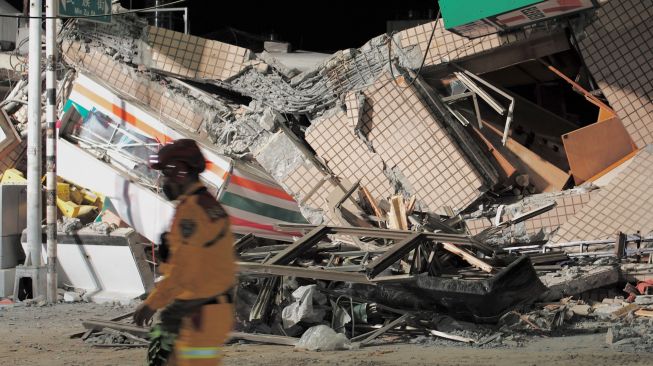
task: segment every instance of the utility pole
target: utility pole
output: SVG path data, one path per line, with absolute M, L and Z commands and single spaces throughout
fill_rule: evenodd
M 46 36 L 45 40 L 46 48 L 46 160 L 46 211 L 47 255 L 47 303 L 57 303 L 57 274 L 56 270 L 57 262 L 57 208 L 56 204 L 57 190 L 56 165 L 56 148 L 57 136 L 56 123 L 57 119 L 56 96 L 56 70 L 58 54 L 56 40 L 56 21 L 55 17 L 58 0 L 46 0 Z
M 28 133 L 27 156 L 27 238 L 31 267 L 41 267 L 41 249 L 42 243 L 41 214 L 41 70 L 41 36 L 42 0 L 30 0 L 28 79 Z

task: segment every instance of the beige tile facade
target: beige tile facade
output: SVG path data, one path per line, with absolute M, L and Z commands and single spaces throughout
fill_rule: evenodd
M 150 48 L 150 59 L 143 60 L 148 67 L 180 76 L 192 79 L 227 80 L 241 72 L 248 66 L 252 55 L 250 50 L 220 42 L 189 35 L 162 28 L 148 27 L 146 43 Z
M 314 121 L 306 136 L 307 141 L 320 157 L 326 161 L 326 165 L 339 177 L 353 182 L 360 181 L 362 186 L 366 187 L 376 199 L 386 198 L 393 193 L 383 170 L 383 161 L 379 155 L 371 152 L 361 139 L 357 137 L 347 115 L 343 110 L 328 116 Z
M 617 113 L 635 142 L 640 147 L 653 143 L 653 5 L 650 0 L 611 0 L 598 11 L 596 20 L 584 31 L 580 41 L 581 50 L 587 66 L 612 107 Z
M 89 72 L 102 81 L 122 93 L 132 97 L 141 103 L 145 104 L 165 117 L 175 122 L 181 126 L 193 132 L 199 132 L 204 121 L 204 114 L 196 107 L 189 104 L 186 98 L 175 98 L 173 94 L 165 92 L 165 87 L 159 84 L 155 85 L 147 78 L 127 69 L 109 56 L 93 48 L 87 49 L 85 45 L 77 42 L 63 41 L 62 53 L 67 61 Z
M 641 233 L 645 235 L 653 232 L 653 181 L 650 174 L 653 170 L 653 147 L 649 146 L 639 152 L 627 169 L 620 174 L 609 184 L 602 188 L 600 192 L 571 219 L 561 227 L 551 242 L 557 243 L 575 241 L 614 238 L 619 231 L 629 234 Z
M 361 123 L 363 135 L 367 136 L 372 145 L 374 152 L 354 133 L 354 125 L 358 115 L 356 99 L 350 95 L 346 98 L 347 112 L 342 111 L 313 121 L 313 126 L 306 135 L 307 142 L 316 150 L 317 154 L 327 160 L 327 165 L 338 175 L 351 180 L 359 180 L 378 198 L 385 198 L 394 193 L 394 188 L 383 174 L 383 168 L 389 169 L 396 167 L 408 180 L 409 190 L 416 193 L 419 203 L 433 210 L 445 205 L 457 208 L 464 208 L 476 198 L 483 183 L 481 178 L 453 139 L 421 99 L 415 89 L 392 79 L 388 73 L 378 78 L 375 84 L 362 91 L 365 97 L 364 110 Z
M 432 32 L 433 36 L 425 62 L 425 66 L 434 65 L 456 60 L 488 51 L 500 46 L 527 39 L 531 31 L 530 29 L 520 30 L 504 35 L 492 34 L 477 38 L 471 40 L 448 31 L 444 27 L 444 21 L 441 19 L 437 21 L 435 31 L 433 30 L 434 22 L 432 22 L 402 31 L 398 33 L 399 43 L 402 48 L 406 48 L 412 46 L 417 46 L 423 56 L 427 48 Z

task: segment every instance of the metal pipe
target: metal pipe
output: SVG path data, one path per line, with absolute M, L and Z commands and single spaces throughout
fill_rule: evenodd
M 41 215 L 41 97 L 41 34 L 42 0 L 30 0 L 29 40 L 29 56 L 28 63 L 29 67 L 28 80 L 28 133 L 27 156 L 27 239 L 29 251 L 28 255 L 32 266 L 41 266 L 41 248 L 42 244 Z
M 491 89 L 510 101 L 510 104 L 508 109 L 508 113 L 505 124 L 504 131 L 502 139 L 502 144 L 504 145 L 506 144 L 510 127 L 513 117 L 515 101 L 513 97 L 493 85 L 485 80 L 467 70 L 464 70 L 464 73 L 480 82 L 484 85 Z
M 502 115 L 507 111 L 493 97 L 475 84 L 474 81 L 467 77 L 464 73 L 458 72 L 454 72 L 457 78 L 470 90 L 476 94 L 480 97 L 491 107 L 498 113 Z
M 184 33 L 186 34 L 190 34 L 189 22 L 188 13 L 188 7 L 185 7 L 184 9 L 184 13 L 183 17 L 184 21 Z
M 47 256 L 47 302 L 52 303 L 57 303 L 57 217 L 56 194 L 57 187 L 56 168 L 56 142 L 57 138 L 56 123 L 57 119 L 56 98 L 56 71 L 57 59 L 56 30 L 55 7 L 59 2 L 54 0 L 46 0 L 46 36 L 45 40 L 46 46 L 46 165 L 46 214 Z
M 161 0 L 155 0 L 155 8 L 156 6 L 155 13 L 155 25 L 156 27 L 160 27 L 161 24 L 160 19 L 160 15 L 159 8 L 161 5 Z
M 546 244 L 542 247 L 548 249 L 571 247 L 581 245 L 590 246 L 588 245 L 615 244 L 615 239 L 605 239 L 607 240 L 601 240 L 581 241 L 562 243 L 550 244 Z M 653 238 L 649 237 L 645 237 L 627 236 L 627 242 L 641 241 L 642 243 L 649 242 L 653 242 Z

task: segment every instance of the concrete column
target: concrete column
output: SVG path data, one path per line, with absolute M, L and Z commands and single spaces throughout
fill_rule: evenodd
M 28 133 L 27 156 L 27 236 L 31 265 L 37 267 L 41 265 L 41 248 L 42 242 L 41 231 L 41 103 L 41 34 L 42 0 L 30 0 L 28 79 Z

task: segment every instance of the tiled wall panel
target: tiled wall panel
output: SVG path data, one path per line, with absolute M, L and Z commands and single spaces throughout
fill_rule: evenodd
M 147 32 L 147 43 L 151 48 L 151 59 L 144 60 L 146 66 L 176 75 L 192 79 L 226 80 L 238 74 L 248 66 L 252 53 L 247 49 L 212 40 L 202 38 L 162 28 L 148 27 Z
M 452 61 L 484 52 L 500 46 L 527 39 L 532 31 L 530 28 L 513 32 L 505 35 L 493 34 L 477 38 L 471 40 L 448 31 L 444 28 L 444 24 L 443 20 L 438 20 L 428 52 L 425 62 L 425 66 L 441 64 L 445 62 Z M 399 32 L 398 36 L 400 40 L 399 44 L 404 48 L 415 45 L 419 48 L 422 55 L 426 51 L 430 36 L 433 31 L 433 22 L 422 25 Z
M 366 187 L 376 199 L 386 198 L 394 193 L 388 181 L 383 172 L 383 161 L 379 155 L 371 152 L 361 139 L 357 137 L 349 119 L 344 111 L 340 111 L 314 121 L 306 136 L 306 140 L 316 152 L 318 156 L 326 161 L 326 165 L 339 177 L 354 182 L 360 180 L 362 186 Z
M 329 167 L 345 178 L 352 180 L 362 179 L 369 190 L 378 198 L 386 198 L 394 192 L 394 188 L 383 174 L 383 165 L 388 169 L 395 167 L 408 179 L 408 188 L 426 208 L 435 209 L 445 205 L 458 209 L 464 208 L 478 197 L 483 181 L 453 139 L 434 116 L 427 105 L 421 100 L 414 88 L 393 80 L 389 74 L 384 74 L 370 87 L 362 91 L 365 98 L 361 122 L 362 132 L 368 139 L 374 151 L 370 150 L 363 140 L 354 131 L 358 114 L 358 106 L 351 95 L 346 98 L 348 111 L 317 119 L 307 134 L 306 139 L 319 155 L 327 160 Z
M 634 234 L 638 231 L 644 235 L 653 232 L 653 183 L 650 176 L 653 171 L 653 146 L 649 146 L 639 152 L 627 169 L 622 172 L 609 184 L 602 188 L 600 192 L 571 219 L 561 227 L 552 240 L 557 243 L 584 240 L 614 238 L 619 231 L 629 234 Z
M 585 62 L 610 104 L 615 110 L 636 143 L 640 147 L 653 143 L 653 3 L 649 0 L 611 0 L 597 11 L 596 21 L 587 27 L 580 41 L 581 48 Z

